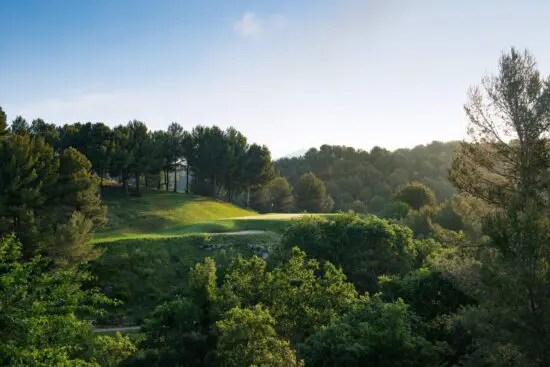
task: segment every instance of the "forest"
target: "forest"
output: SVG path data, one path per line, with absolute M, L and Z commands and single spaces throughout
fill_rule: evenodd
M 75 123 L 62 126 L 36 119 L 29 123 L 19 116 L 9 122 L 6 113 L 0 109 L 0 347 L 0 366 L 206 366 L 241 367 L 312 366 L 550 366 L 550 357 L 550 203 L 550 79 L 542 75 L 531 52 L 512 48 L 501 56 L 495 73 L 485 76 L 479 86 L 470 88 L 464 110 L 469 121 L 466 141 L 439 142 L 391 151 L 376 146 L 368 151 L 349 147 L 325 145 L 308 150 L 304 156 L 273 161 L 269 148 L 250 142 L 235 128 L 197 126 L 189 131 L 173 122 L 166 131 L 150 131 L 145 123 L 137 120 L 113 128 L 103 123 Z M 207 236 L 168 234 L 165 242 L 146 242 L 144 246 L 118 239 L 103 246 L 94 241 L 113 223 L 113 213 L 128 221 L 124 231 L 135 233 L 145 209 L 139 206 L 135 216 L 124 217 L 141 198 L 172 200 L 177 196 L 196 201 L 196 208 L 208 198 L 208 213 L 229 203 L 256 237 L 237 236 L 234 232 L 206 232 L 214 221 L 194 222 Z M 113 311 L 135 304 L 153 304 L 136 323 L 137 334 L 120 327 L 100 333 L 103 321 L 114 319 Z M 191 267 L 176 268 L 190 247 L 201 256 Z M 231 234 L 247 251 L 229 251 Z M 120 282 L 137 268 L 133 285 L 121 287 Z M 157 222 L 148 217 L 147 228 L 153 230 Z M 269 239 L 269 247 L 258 249 L 261 240 Z M 143 239 L 153 241 L 161 235 L 154 233 Z M 157 278 L 163 270 L 171 282 Z M 172 246 L 163 254 L 160 245 Z

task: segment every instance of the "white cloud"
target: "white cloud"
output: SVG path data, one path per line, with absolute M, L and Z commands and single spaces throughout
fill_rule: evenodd
M 254 13 L 250 11 L 246 11 L 243 15 L 242 19 L 234 23 L 234 30 L 242 36 L 247 37 L 251 37 L 259 35 L 263 32 L 263 23 L 261 19 Z

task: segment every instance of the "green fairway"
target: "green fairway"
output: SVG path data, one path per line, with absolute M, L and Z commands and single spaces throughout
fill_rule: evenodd
M 187 234 L 236 232 L 252 230 L 259 231 L 268 231 L 282 233 L 291 220 L 302 216 L 305 214 L 271 214 L 259 215 L 255 212 L 241 208 L 229 203 L 199 196 L 176 193 L 148 193 L 138 198 L 127 198 L 118 191 L 112 191 L 107 194 L 104 200 L 108 208 L 109 223 L 106 229 L 94 235 L 93 243 L 104 243 L 127 239 L 148 239 L 174 237 Z
M 118 190 L 112 190 L 105 193 L 104 202 L 108 207 L 108 215 L 109 223 L 106 229 L 94 235 L 94 243 L 107 242 L 127 238 L 148 238 L 158 236 L 165 236 L 190 232 L 182 230 L 187 226 L 201 222 L 255 215 L 254 211 L 244 209 L 228 203 L 199 196 L 176 193 L 147 193 L 138 198 L 127 198 Z

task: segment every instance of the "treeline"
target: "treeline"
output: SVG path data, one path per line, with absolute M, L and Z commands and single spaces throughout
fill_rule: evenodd
M 21 117 L 16 117 L 7 131 L 13 134 L 34 137 L 42 137 L 58 154 L 70 147 L 76 149 L 88 158 L 91 163 L 91 169 L 99 176 L 101 188 L 105 179 L 112 178 L 118 179 L 129 194 L 129 182 L 132 181 L 136 194 L 141 193 L 142 187 L 177 191 L 179 173 L 184 169 L 188 181 L 185 184 L 185 191 L 208 196 L 222 196 L 229 200 L 246 193 L 244 201 L 247 205 L 251 190 L 269 181 L 273 175 L 273 169 L 270 151 L 267 147 L 248 143 L 247 138 L 233 127 L 224 131 L 217 127 L 198 126 L 186 132 L 180 124 L 172 123 L 166 131 L 150 131 L 145 123 L 136 120 L 112 128 L 102 123 L 77 123 L 60 126 L 47 123 L 40 119 L 33 120 L 30 124 Z M 169 187 L 171 174 L 173 186 Z
M 430 144 L 417 146 L 411 149 L 399 149 L 392 152 L 376 146 L 368 152 L 350 147 L 323 145 L 320 149 L 312 148 L 303 157 L 283 158 L 276 161 L 275 166 L 281 176 L 286 178 L 292 187 L 296 187 L 300 182 L 300 178 L 305 174 L 311 172 L 325 183 L 328 195 L 334 200 L 334 209 L 346 211 L 351 209 L 361 212 L 379 213 L 392 199 L 396 191 L 403 185 L 411 181 L 420 181 L 433 190 L 439 202 L 445 201 L 454 194 L 455 190 L 448 179 L 448 171 L 451 166 L 453 150 L 458 144 L 454 142 L 443 143 L 434 141 Z
M 390 203 L 399 188 L 411 181 L 422 182 L 434 192 L 438 201 L 443 202 L 456 192 L 447 178 L 453 151 L 457 144 L 436 142 L 407 149 L 401 149 L 391 152 L 377 146 L 368 152 L 348 147 L 323 145 L 320 149 L 312 148 L 302 157 L 281 159 L 273 163 L 268 147 L 248 143 L 244 135 L 232 127 L 224 131 L 217 127 L 198 126 L 186 132 L 180 124 L 172 123 L 166 131 L 149 131 L 145 123 L 136 120 L 112 128 L 102 123 L 76 123 L 59 126 L 37 119 L 29 123 L 21 117 L 16 117 L 5 131 L 20 136 L 40 137 L 59 154 L 71 146 L 89 159 L 93 173 L 97 174 L 102 189 L 106 179 L 117 179 L 128 194 L 139 194 L 150 189 L 176 191 L 180 186 L 188 193 L 221 198 L 264 212 L 329 212 L 333 210 L 379 213 Z M 183 185 L 177 183 L 180 176 L 185 178 Z

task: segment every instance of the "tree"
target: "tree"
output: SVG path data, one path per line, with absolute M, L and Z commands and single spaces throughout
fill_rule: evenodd
M 252 144 L 248 149 L 244 157 L 244 161 L 241 169 L 242 171 L 244 189 L 246 190 L 246 206 L 250 208 L 250 195 L 251 189 L 265 184 L 273 178 L 274 173 L 270 150 L 265 146 L 260 146 L 256 144 Z
M 25 256 L 29 258 L 39 250 L 40 241 L 46 237 L 50 237 L 51 233 L 40 221 L 41 215 L 40 209 L 44 207 L 48 199 L 56 195 L 55 188 L 58 177 L 59 161 L 55 156 L 52 148 L 46 144 L 42 138 L 32 138 L 26 135 L 9 135 L 6 139 L 0 141 L 0 234 L 15 233 L 23 243 Z M 51 219 L 51 213 L 47 213 L 44 219 Z
M 201 366 L 205 357 L 210 349 L 216 347 L 209 342 L 208 330 L 204 329 L 201 322 L 204 311 L 191 299 L 176 299 L 158 306 L 142 327 L 144 335 L 144 340 L 141 353 L 132 357 L 128 366 L 174 366 L 178 365 L 189 366 Z
M 45 251 L 56 253 L 64 249 L 63 259 L 81 259 L 84 253 L 88 254 L 87 258 L 91 259 L 96 252 L 88 240 L 92 229 L 101 226 L 105 221 L 105 208 L 101 205 L 98 193 L 98 180 L 90 171 L 90 162 L 81 154 L 73 148 L 66 149 L 59 157 L 54 153 L 52 148 L 45 143 L 42 137 L 31 138 L 27 135 L 17 135 L 13 134 L 0 142 L 0 233 L 15 233 L 23 243 L 25 256 L 29 258 L 36 253 Z M 71 255 L 64 250 L 74 249 L 75 253 Z M 71 239 L 77 242 L 66 242 Z
M 134 152 L 131 143 L 131 133 L 129 128 L 125 126 L 116 126 L 113 131 L 113 146 L 112 163 L 110 168 L 111 172 L 111 176 L 119 177 L 123 184 L 126 195 L 129 195 L 128 188 L 128 180 L 130 176 L 130 167 L 134 160 Z
M 26 120 L 21 117 L 22 116 L 17 116 L 12 122 L 10 128 L 10 132 L 16 134 L 28 134 L 30 128 Z
M 59 131 L 55 125 L 56 124 L 47 124 L 44 120 L 40 119 L 34 119 L 31 124 L 29 130 L 30 135 L 34 137 L 42 137 L 46 142 L 49 145 L 55 150 L 58 151 L 60 148 L 60 136 Z
M 100 190 L 103 191 L 103 182 L 109 171 L 111 164 L 112 153 L 114 148 L 114 144 L 111 129 L 103 123 L 94 123 L 91 127 L 89 143 L 85 154 L 92 164 L 92 168 L 100 178 Z M 147 151 L 147 155 L 151 154 Z
M 549 165 L 549 160 L 547 136 L 550 123 L 550 91 L 548 80 L 543 78 L 537 69 L 534 57 L 528 51 L 520 52 L 513 48 L 508 52 L 500 57 L 498 73 L 484 78 L 481 87 L 474 87 L 469 90 L 469 101 L 464 107 L 470 122 L 468 129 L 469 141 L 462 142 L 453 160 L 450 178 L 453 183 L 460 191 L 482 199 L 488 203 L 502 207 L 506 207 L 512 197 L 519 193 L 524 203 L 527 197 L 540 199 L 546 183 L 545 173 Z
M 264 186 L 254 192 L 253 203 L 253 207 L 262 212 L 282 212 L 280 213 L 290 212 L 294 206 L 294 198 L 292 192 L 292 188 L 288 182 L 284 177 L 277 177 Z
M 245 183 L 245 177 L 248 172 L 246 171 L 247 159 L 246 155 L 249 150 L 249 147 L 245 136 L 234 128 L 230 127 L 224 132 L 225 144 L 227 148 L 227 164 L 224 172 L 223 183 L 226 193 L 226 197 L 227 201 L 231 201 L 235 193 L 239 191 Z M 257 172 L 250 172 L 250 175 L 252 175 Z
M 542 216 L 537 208 L 530 206 L 520 210 L 512 205 L 507 211 L 498 213 L 487 218 L 484 227 L 484 232 L 489 238 L 477 256 L 480 266 L 479 272 L 471 272 L 476 275 L 476 286 L 465 290 L 478 302 L 478 306 L 466 309 L 463 314 L 465 324 L 478 346 L 477 352 L 483 354 L 486 362 L 492 365 L 507 365 L 544 366 L 550 364 L 550 355 L 547 346 L 550 341 L 550 318 L 545 311 L 550 305 L 550 271 L 547 265 L 550 258 L 550 222 L 546 216 Z
M 84 217 L 92 222 L 94 226 L 98 227 L 106 223 L 106 208 L 102 205 L 98 194 L 99 184 L 99 180 L 97 176 L 91 173 L 91 164 L 88 159 L 74 148 L 65 149 L 59 158 L 59 174 L 56 186 L 55 196 L 48 199 L 48 204 L 54 206 L 57 217 L 61 219 L 60 222 L 64 222 L 73 215 L 75 211 L 82 213 Z
M 191 134 L 193 141 L 193 149 L 191 153 L 187 158 L 191 167 L 195 180 L 196 189 L 201 193 L 213 196 L 217 195 L 221 178 L 223 186 L 223 180 L 229 164 L 228 155 L 229 151 L 224 132 L 217 126 L 210 127 L 198 126 L 192 130 Z M 199 185 L 207 183 L 207 187 L 200 187 Z
M 401 299 L 392 303 L 385 303 L 376 295 L 373 299 L 365 297 L 355 306 L 353 310 L 328 326 L 309 337 L 299 350 L 304 358 L 306 365 L 321 366 L 440 366 L 441 361 L 440 356 L 441 350 L 435 345 L 427 341 L 421 333 L 418 321 Z
M 0 136 L 6 134 L 7 130 L 7 118 L 6 114 L 2 109 L 0 106 Z
M 315 213 L 316 212 L 327 212 L 332 211 L 331 200 L 327 194 L 325 186 L 323 182 L 310 172 L 302 176 L 296 188 L 296 204 L 298 208 L 307 212 Z
M 103 367 L 115 367 L 120 365 L 120 363 L 133 354 L 137 349 L 129 336 L 123 335 L 119 332 L 117 332 L 113 337 L 104 335 L 99 335 L 93 339 L 92 361 L 96 362 Z
M 248 366 L 263 366 L 270 367 L 303 366 L 303 362 L 298 360 L 295 352 L 288 342 L 279 338 L 274 328 L 275 321 L 268 311 L 259 305 L 251 309 L 242 309 L 238 307 L 231 309 L 223 319 L 217 322 L 216 326 L 220 333 L 216 349 L 218 358 L 221 366 L 233 367 Z
M 342 268 L 345 273 L 358 289 L 373 292 L 377 291 L 378 277 L 385 274 L 405 274 L 412 269 L 415 263 L 416 247 L 410 228 L 391 223 L 373 216 L 364 219 L 355 214 L 350 214 L 339 214 L 329 219 L 312 217 L 297 220 L 288 228 L 283 237 L 282 242 L 283 248 L 290 249 L 294 246 L 298 246 L 312 257 L 328 261 Z
M 410 208 L 408 204 L 404 202 L 400 201 L 393 201 L 384 207 L 384 208 L 381 212 L 380 217 L 387 219 L 402 219 L 406 217 L 408 213 Z
M 188 195 L 190 187 L 189 180 L 191 169 L 191 161 L 190 161 L 193 157 L 193 153 L 195 148 L 193 138 L 190 133 L 186 131 L 183 138 L 183 155 L 185 159 L 186 179 L 186 186 L 185 191 Z
M 475 301 L 460 289 L 449 274 L 431 266 L 417 269 L 402 277 L 392 276 L 384 276 L 380 277 L 381 298 L 386 302 L 394 302 L 402 300 L 409 306 L 411 311 L 421 318 L 426 339 L 433 343 L 448 345 L 445 349 L 445 365 L 457 365 L 471 347 L 471 337 L 465 329 L 458 313 L 464 308 L 474 305 Z
M 22 261 L 21 246 L 14 237 L 2 237 L 0 241 L 0 311 L 0 364 L 4 366 L 98 366 L 90 360 L 88 341 L 93 329 L 92 323 L 81 317 L 95 317 L 101 314 L 99 306 L 112 303 L 95 289 L 83 290 L 81 286 L 83 282 L 88 282 L 91 278 L 89 274 L 71 269 L 52 272 L 46 270 L 50 267 L 48 259 L 38 257 L 26 262 Z
M 409 183 L 400 189 L 394 196 L 394 200 L 403 202 L 407 204 L 412 208 L 417 210 L 425 206 L 434 206 L 437 202 L 435 195 L 432 190 L 423 184 L 415 181 Z
M 147 126 L 142 122 L 135 120 L 128 123 L 128 127 L 130 134 L 130 144 L 134 158 L 130 165 L 129 170 L 133 172 L 135 178 L 137 194 L 140 195 L 140 180 L 142 175 L 148 171 L 151 162 L 152 154 L 152 146 L 149 134 L 147 130 Z
M 471 88 L 469 102 L 465 107 L 470 123 L 468 131 L 472 141 L 462 143 L 453 163 L 450 178 L 460 191 L 482 200 L 492 207 L 484 219 L 483 232 L 486 236 L 479 240 L 477 251 L 448 264 L 448 268 L 469 295 L 477 301 L 477 306 L 466 309 L 463 313 L 463 320 L 477 347 L 465 362 L 470 364 L 544 366 L 550 364 L 550 355 L 547 346 L 550 341 L 550 320 L 545 310 L 550 306 L 550 274 L 547 265 L 550 261 L 550 224 L 548 220 L 548 197 L 545 177 L 550 167 L 547 137 L 550 118 L 550 92 L 547 79 L 543 79 L 537 69 L 533 56 L 527 52 L 521 53 L 513 49 L 501 57 L 497 74 L 486 77 L 481 88 Z
M 282 263 L 269 272 L 266 261 L 256 255 L 248 259 L 236 257 L 227 268 L 209 258 L 195 265 L 189 273 L 189 282 L 184 294 L 158 308 L 143 328 L 145 332 L 144 351 L 134 358 L 137 363 L 129 365 L 182 365 L 186 366 L 215 365 L 219 362 L 223 365 L 249 365 L 251 359 L 260 365 L 286 366 L 292 359 L 296 364 L 296 357 L 288 341 L 299 344 L 305 338 L 352 308 L 358 297 L 353 285 L 347 281 L 341 270 L 328 263 L 306 258 L 306 254 L 295 247 Z M 218 277 L 218 269 L 223 269 L 223 277 Z
M 366 203 L 368 211 L 372 213 L 377 213 L 392 200 L 393 193 L 400 187 L 410 181 L 420 181 L 433 190 L 438 201 L 444 201 L 454 194 L 455 190 L 448 179 L 448 171 L 450 167 L 454 148 L 457 144 L 453 142 L 443 143 L 435 141 L 429 144 L 416 146 L 412 149 L 399 149 L 392 152 L 376 146 L 369 152 L 348 147 L 323 145 L 318 149 L 310 149 L 303 157 L 283 158 L 275 162 L 275 167 L 282 177 L 286 178 L 293 187 L 297 187 L 301 176 L 306 173 L 311 172 L 324 182 L 328 193 L 334 200 L 336 210 L 348 211 L 356 200 L 360 200 Z
M 177 193 L 177 171 L 181 164 L 181 160 L 183 156 L 184 152 L 183 147 L 184 149 L 184 128 L 179 124 L 174 122 L 169 125 L 166 136 L 166 150 L 169 164 L 174 173 L 174 184 L 173 191 Z

